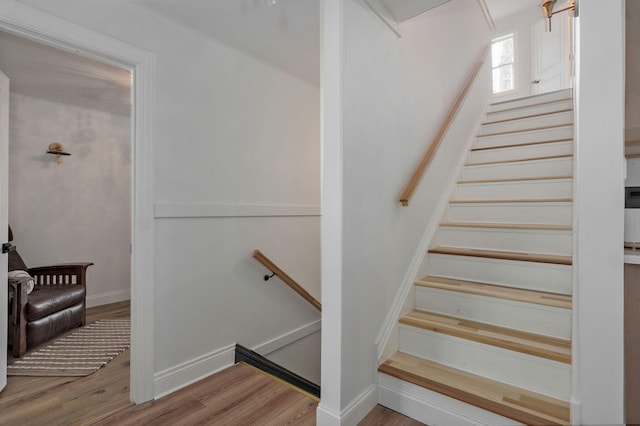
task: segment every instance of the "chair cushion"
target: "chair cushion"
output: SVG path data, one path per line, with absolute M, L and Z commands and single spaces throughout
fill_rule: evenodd
M 78 285 L 55 285 L 50 286 L 37 286 L 34 290 L 28 297 L 28 302 L 26 308 L 26 312 L 27 322 L 34 321 L 74 305 L 84 302 L 85 292 L 85 287 Z
M 32 347 L 38 344 L 49 340 L 67 331 L 82 325 L 82 321 L 84 309 L 84 305 L 80 303 L 63 310 L 27 324 L 27 347 Z

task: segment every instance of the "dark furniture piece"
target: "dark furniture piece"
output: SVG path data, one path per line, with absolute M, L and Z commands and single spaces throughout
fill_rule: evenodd
M 16 250 L 9 252 L 9 271 L 20 270 L 26 271 L 33 277 L 35 286 L 29 295 L 26 280 L 9 281 L 9 319 L 8 342 L 12 347 L 13 356 L 17 358 L 23 356 L 27 349 L 35 346 L 74 328 L 85 325 L 86 319 L 86 269 L 94 263 L 63 264 L 31 268 L 27 267 Z M 13 234 L 9 227 L 9 242 L 13 241 Z

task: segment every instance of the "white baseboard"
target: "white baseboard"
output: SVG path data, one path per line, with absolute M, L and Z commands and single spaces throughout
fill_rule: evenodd
M 322 400 L 317 407 L 316 414 L 316 426 L 341 426 L 340 413 L 333 410 L 323 405 Z
M 154 377 L 154 399 L 160 398 L 207 377 L 219 371 L 234 365 L 235 359 L 235 344 L 218 349 L 218 350 L 175 366 L 155 374 Z
M 264 356 L 266 356 L 291 344 L 320 330 L 321 328 L 321 320 L 319 319 L 309 323 L 298 328 L 283 334 L 275 338 L 271 339 L 253 347 L 252 350 Z
M 372 385 L 366 389 L 357 397 L 342 411 L 341 418 L 341 425 L 345 426 L 356 425 L 372 410 L 374 409 L 378 402 L 378 388 L 376 384 Z
M 322 402 L 318 405 L 317 410 L 316 421 L 318 426 L 355 426 L 378 404 L 378 390 L 377 385 L 373 384 L 356 397 L 349 405 L 339 412 L 339 413 L 323 405 Z
M 233 365 L 235 361 L 235 343 L 207 354 L 154 374 L 154 387 L 156 399 L 178 390 Z M 317 320 L 278 336 L 252 348 L 253 350 L 262 354 L 263 356 L 281 349 L 301 339 L 318 331 L 321 325 L 321 320 Z
M 130 289 L 116 291 L 104 293 L 96 295 L 87 296 L 86 303 L 88 308 L 129 300 L 131 299 Z
M 487 426 L 510 425 L 523 425 L 521 423 L 438 393 L 384 374 L 379 373 L 378 396 L 378 403 L 400 413 L 432 426 L 444 425 L 449 426 Z

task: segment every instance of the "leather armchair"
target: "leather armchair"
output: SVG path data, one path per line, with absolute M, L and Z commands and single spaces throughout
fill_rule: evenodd
M 27 349 L 49 340 L 71 329 L 85 325 L 86 321 L 86 269 L 94 263 L 89 262 L 70 264 L 62 264 L 32 268 L 28 268 L 17 251 L 11 251 L 9 255 L 9 271 L 20 270 L 27 271 L 34 279 L 34 289 L 29 295 L 27 279 L 9 280 L 9 323 L 8 342 L 12 347 L 13 356 L 17 358 L 23 356 Z M 13 234 L 9 227 L 9 241 L 13 241 Z

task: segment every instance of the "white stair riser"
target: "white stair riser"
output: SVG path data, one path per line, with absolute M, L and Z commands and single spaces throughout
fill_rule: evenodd
M 502 120 L 507 120 L 523 118 L 535 115 L 552 113 L 554 112 L 570 110 L 573 108 L 573 103 L 572 99 L 565 99 L 559 101 L 533 105 L 530 106 L 488 113 L 484 121 L 485 123 L 494 122 Z
M 428 270 L 430 275 L 447 278 L 520 288 L 563 294 L 572 294 L 572 270 L 570 265 L 563 265 L 535 262 L 528 262 L 488 258 L 439 254 L 430 253 L 428 257 Z
M 519 146 L 517 147 L 491 149 L 475 151 L 471 151 L 468 158 L 468 163 L 479 163 L 514 160 L 519 160 L 531 158 L 552 156 L 559 155 L 573 155 L 574 151 L 572 141 L 565 141 L 563 142 L 557 142 L 541 144 Z
M 536 202 L 532 203 L 453 203 L 449 204 L 446 216 L 446 221 L 455 222 L 488 223 L 540 224 L 571 225 L 573 221 L 572 203 L 568 202 Z
M 454 196 L 454 200 L 485 200 L 489 199 L 506 200 L 531 199 L 573 198 L 573 184 L 572 179 L 545 179 L 543 180 L 520 181 L 498 182 L 474 183 L 462 183 L 457 185 Z
M 573 111 L 565 111 L 544 115 L 508 121 L 482 125 L 480 130 L 479 135 L 484 135 L 497 133 L 516 132 L 528 129 L 535 129 L 553 126 L 565 125 L 573 123 Z
M 528 131 L 509 133 L 499 135 L 485 136 L 478 136 L 473 148 L 489 148 L 543 142 L 565 140 L 573 140 L 573 125 L 557 127 L 532 131 Z
M 558 158 L 507 163 L 502 163 L 486 165 L 468 165 L 463 168 L 461 180 L 511 179 L 518 178 L 548 177 L 553 176 L 571 176 L 573 173 L 573 157 Z
M 572 252 L 572 231 L 556 230 L 533 230 L 459 227 L 441 226 L 434 241 L 433 247 L 454 247 L 490 250 L 563 255 L 571 256 Z
M 399 329 L 399 345 L 400 351 L 427 359 L 454 368 L 462 370 L 558 399 L 568 401 L 571 394 L 571 369 L 569 365 L 555 361 L 516 352 L 439 333 L 400 324 Z
M 571 335 L 571 310 L 548 306 L 479 295 L 461 293 L 457 292 L 420 286 L 415 286 L 416 309 L 472 320 L 558 338 L 569 339 Z
M 378 377 L 378 403 L 395 411 L 429 425 L 464 426 L 525 426 L 523 424 L 445 395 L 379 372 Z
M 551 92 L 539 95 L 502 102 L 489 105 L 487 109 L 487 113 L 491 113 L 510 109 L 526 107 L 549 102 L 553 102 L 572 97 L 570 89 L 561 91 Z

